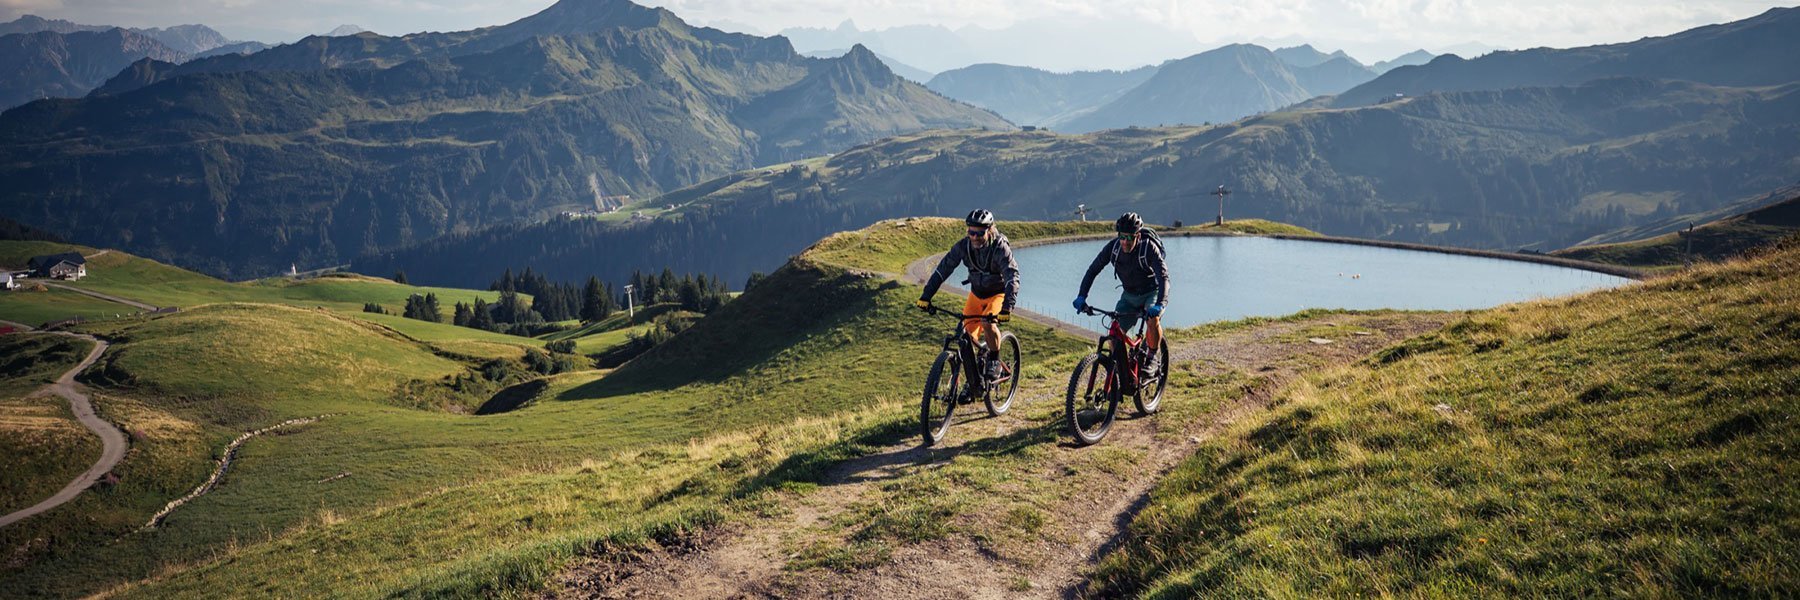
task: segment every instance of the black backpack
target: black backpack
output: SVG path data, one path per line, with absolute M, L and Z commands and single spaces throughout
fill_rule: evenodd
M 1147 239 L 1149 243 L 1154 245 L 1159 252 L 1166 258 L 1166 249 L 1160 238 L 1153 229 L 1147 227 L 1139 229 L 1139 234 Z M 1135 252 L 1141 267 L 1149 271 L 1149 266 L 1147 262 L 1148 251 L 1146 247 L 1141 247 Z M 1120 244 L 1114 244 L 1112 261 L 1116 263 L 1122 250 Z M 1119 278 L 1116 268 L 1114 272 L 1115 278 Z

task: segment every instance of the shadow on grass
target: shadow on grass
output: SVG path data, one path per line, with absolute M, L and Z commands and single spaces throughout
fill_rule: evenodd
M 857 317 L 874 311 L 883 292 L 900 284 L 875 282 L 842 272 L 790 262 L 754 288 L 666 342 L 631 360 L 609 376 L 562 392 L 556 398 L 564 401 L 601 399 L 641 393 L 672 390 L 690 384 L 722 383 L 758 364 L 766 364 L 801 341 L 838 330 Z

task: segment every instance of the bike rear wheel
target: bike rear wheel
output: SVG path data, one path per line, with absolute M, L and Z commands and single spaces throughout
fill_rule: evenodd
M 1002 373 L 1006 380 L 994 385 L 983 398 L 990 416 L 1000 416 L 1009 409 L 1017 389 L 1021 364 L 1020 346 L 1016 337 L 1009 332 L 1001 333 L 999 345 L 999 356 L 1002 363 Z
M 1120 393 L 1116 386 L 1112 359 L 1098 354 L 1090 354 L 1079 362 L 1070 380 L 1065 399 L 1065 421 L 1071 434 L 1079 445 L 1085 446 L 1097 443 L 1106 436 L 1115 419 Z
M 927 377 L 921 403 L 920 427 L 924 445 L 931 446 L 943 440 L 949 428 L 961 390 L 962 360 L 952 351 L 945 351 L 938 356 Z
M 1170 374 L 1169 369 L 1169 350 L 1166 340 L 1160 340 L 1161 346 L 1151 359 L 1156 361 L 1158 374 L 1153 382 L 1140 382 L 1140 386 L 1134 397 L 1134 402 L 1139 413 L 1145 415 L 1156 414 L 1160 409 L 1160 402 Z

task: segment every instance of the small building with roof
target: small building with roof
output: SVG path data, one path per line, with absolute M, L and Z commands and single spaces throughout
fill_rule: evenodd
M 86 259 L 79 253 L 71 252 L 56 254 L 44 255 L 31 258 L 28 264 L 32 277 L 77 280 L 86 276 Z

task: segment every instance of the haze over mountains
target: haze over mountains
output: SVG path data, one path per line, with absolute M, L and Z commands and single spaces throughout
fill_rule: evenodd
M 994 111 L 1017 123 L 1080 133 L 1111 128 L 1225 122 L 1295 104 L 1313 97 L 1338 93 L 1375 78 L 1378 74 L 1340 51 L 1328 55 L 1307 45 L 1271 51 L 1257 45 L 1235 44 L 1149 67 L 1124 72 L 1112 71 L 1056 73 L 1031 68 L 1000 65 L 980 65 L 944 72 L 927 84 L 935 91 Z
M 1238 190 L 1246 212 L 1337 234 L 1489 247 L 1549 247 L 1644 220 L 1706 211 L 1798 180 L 1794 101 L 1796 9 L 1777 9 L 1752 19 L 1628 44 L 1448 58 L 1378 72 L 1341 53 L 1239 44 L 1132 71 L 1059 73 L 1002 65 L 981 65 L 937 74 L 926 87 L 903 80 L 873 50 L 859 45 L 834 58 L 801 57 L 786 41 L 689 26 L 672 13 L 616 0 L 566 0 L 515 23 L 463 32 L 315 37 L 253 54 L 171 62 L 140 59 L 86 99 L 37 102 L 0 115 L 0 214 L 93 245 L 111 246 L 219 274 L 246 275 L 347 262 L 447 274 L 483 260 L 567 262 L 569 275 L 667 266 L 734 277 L 771 266 L 801 243 L 885 217 L 960 213 L 975 205 L 998 206 L 1015 218 L 1057 218 L 1080 202 L 1110 210 L 1130 206 L 1162 221 L 1182 218 L 1194 195 L 1223 183 Z M 631 208 L 607 219 L 532 225 L 562 210 Z M 1013 122 L 1093 135 L 1012 134 Z
M 369 33 L 343 38 L 316 37 L 246 56 L 209 57 L 177 65 L 145 59 L 90 98 L 35 103 L 0 114 L 0 176 L 11 183 L 0 191 L 0 213 L 84 239 L 110 239 L 137 252 L 222 274 L 269 274 L 290 264 L 339 264 L 354 256 L 465 229 L 573 210 L 617 206 L 625 195 L 638 200 L 742 169 L 824 154 L 889 135 L 939 128 L 1012 127 L 994 114 L 947 99 L 899 78 L 863 47 L 835 59 L 802 58 L 785 41 L 690 27 L 671 13 L 618 0 L 565 0 L 531 17 L 495 28 L 392 38 Z
M 1366 105 L 1398 94 L 1415 95 L 1439 91 L 1455 91 L 1548 85 L 1568 85 L 1606 76 L 1622 76 L 1676 79 L 1731 86 L 1779 85 L 1800 79 L 1800 35 L 1800 8 L 1775 8 L 1750 19 L 1702 27 L 1667 36 L 1641 39 L 1633 42 L 1563 50 L 1544 48 L 1490 53 L 1471 60 L 1450 56 L 1439 57 L 1424 66 L 1396 69 L 1335 99 L 1332 105 L 1341 107 Z
M 0 99 L 0 111 L 41 97 L 81 97 L 136 61 L 147 58 L 170 63 L 184 62 L 197 57 L 257 51 L 269 47 L 258 42 L 233 41 L 205 25 L 184 25 L 165 28 L 122 28 L 81 24 L 27 15 L 13 21 L 0 24 L 0 66 Z
M 230 39 L 205 25 L 189 24 L 163 28 L 123 28 L 129 31 L 146 36 L 159 41 L 173 51 L 189 55 L 197 55 L 222 47 L 244 43 Z M 32 15 L 25 15 L 13 21 L 0 24 L 0 36 L 23 33 L 53 32 L 63 34 L 79 32 L 97 32 L 111 30 L 113 26 L 79 24 L 59 19 L 46 19 Z
M 596 268 L 609 275 L 655 263 L 737 277 L 797 251 L 812 240 L 854 223 L 918 214 L 957 215 L 971 207 L 990 207 L 1006 220 L 1070 219 L 1078 203 L 1105 215 L 1131 210 L 1158 224 L 1209 222 L 1216 206 L 1206 192 L 1223 183 L 1233 189 L 1226 216 L 1274 219 L 1338 235 L 1487 248 L 1558 248 L 1624 224 L 1728 205 L 1800 179 L 1800 83 L 1765 89 L 1720 88 L 1691 83 L 1614 77 L 1575 86 L 1436 94 L 1359 109 L 1275 113 L 1220 126 L 1107 131 L 1079 136 L 1037 132 L 935 132 L 886 140 L 768 174 L 745 173 L 664 196 L 681 217 L 612 228 L 591 220 L 563 220 L 456 235 L 358 261 L 357 268 L 371 274 L 403 269 L 412 276 L 460 284 L 476 283 L 457 272 L 471 263 L 489 271 L 508 258 L 559 278 Z
M 79 31 L 64 33 L 45 31 L 0 36 L 0 74 L 0 110 L 43 98 L 66 98 L 84 95 L 132 63 L 147 58 L 164 61 L 184 61 L 187 56 L 146 35 L 123 29 L 115 28 L 101 31 Z
M 897 75 L 915 83 L 926 83 L 933 77 L 934 73 L 908 65 L 895 59 L 875 53 L 877 57 Z M 841 49 L 801 52 L 802 55 L 814 58 L 837 58 L 847 54 L 852 50 L 839 48 Z

